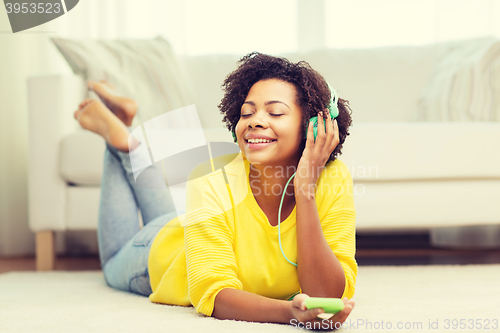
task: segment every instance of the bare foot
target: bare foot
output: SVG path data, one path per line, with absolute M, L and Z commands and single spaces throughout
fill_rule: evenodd
M 129 151 L 129 145 L 128 143 L 129 133 L 124 123 L 101 102 L 93 99 L 87 99 L 80 104 L 78 110 L 74 112 L 74 116 L 78 121 L 82 127 L 100 135 L 111 145 L 119 150 L 127 152 Z M 138 142 L 134 142 L 132 150 L 138 145 Z
M 131 126 L 134 117 L 137 111 L 138 106 L 136 102 L 132 99 L 126 97 L 120 96 L 117 92 L 116 88 L 112 85 L 104 80 L 96 81 L 89 80 L 87 85 L 89 89 L 94 91 L 108 108 L 127 126 Z

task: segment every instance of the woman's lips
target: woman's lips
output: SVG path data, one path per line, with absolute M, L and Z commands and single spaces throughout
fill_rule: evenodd
M 276 141 L 267 142 L 257 143 L 251 143 L 247 141 L 246 142 L 246 146 L 250 149 L 261 149 L 266 147 L 275 143 Z

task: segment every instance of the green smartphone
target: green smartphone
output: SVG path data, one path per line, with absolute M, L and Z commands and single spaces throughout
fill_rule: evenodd
M 319 308 L 323 308 L 326 313 L 334 314 L 343 310 L 344 306 L 342 299 L 338 298 L 328 298 L 314 297 L 310 297 L 305 300 L 305 304 L 307 309 Z

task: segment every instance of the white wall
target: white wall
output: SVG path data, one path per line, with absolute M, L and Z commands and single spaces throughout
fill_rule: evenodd
M 376 0 L 357 0 L 353 1 L 337 0 L 325 0 L 326 26 L 326 46 L 340 48 L 360 48 L 396 45 L 419 45 L 454 40 L 466 39 L 489 35 L 500 37 L 500 0 Z

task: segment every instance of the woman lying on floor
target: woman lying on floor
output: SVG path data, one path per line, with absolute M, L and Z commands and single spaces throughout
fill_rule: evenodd
M 344 309 L 329 320 L 332 324 L 344 322 L 352 309 L 357 271 L 355 256 L 355 211 L 352 193 L 352 180 L 346 165 L 337 159 L 351 124 L 349 103 L 342 99 L 333 100 L 332 92 L 324 78 L 305 62 L 292 63 L 287 60 L 258 53 L 251 53 L 240 60 L 238 68 L 227 77 L 223 85 L 225 95 L 219 107 L 228 128 L 233 134 L 242 153 L 224 168 L 188 182 L 186 214 L 178 217 L 162 172 L 154 167 L 144 170 L 159 186 L 140 186 L 135 182 L 130 160 L 135 148 L 143 144 L 128 134 L 138 105 L 132 100 L 117 94 L 113 87 L 105 82 L 89 82 L 89 88 L 95 91 L 103 101 L 85 100 L 74 115 L 82 127 L 100 135 L 106 140 L 98 229 L 98 238 L 101 263 L 106 282 L 111 287 L 148 296 L 152 302 L 189 306 L 193 304 L 198 312 L 216 318 L 275 323 L 316 322 L 323 308 L 306 309 L 304 302 L 309 296 L 343 298 Z M 315 140 L 311 118 L 318 115 L 317 136 Z M 333 120 L 328 110 L 334 102 L 339 114 Z M 138 207 L 142 214 L 144 228 L 139 228 Z

